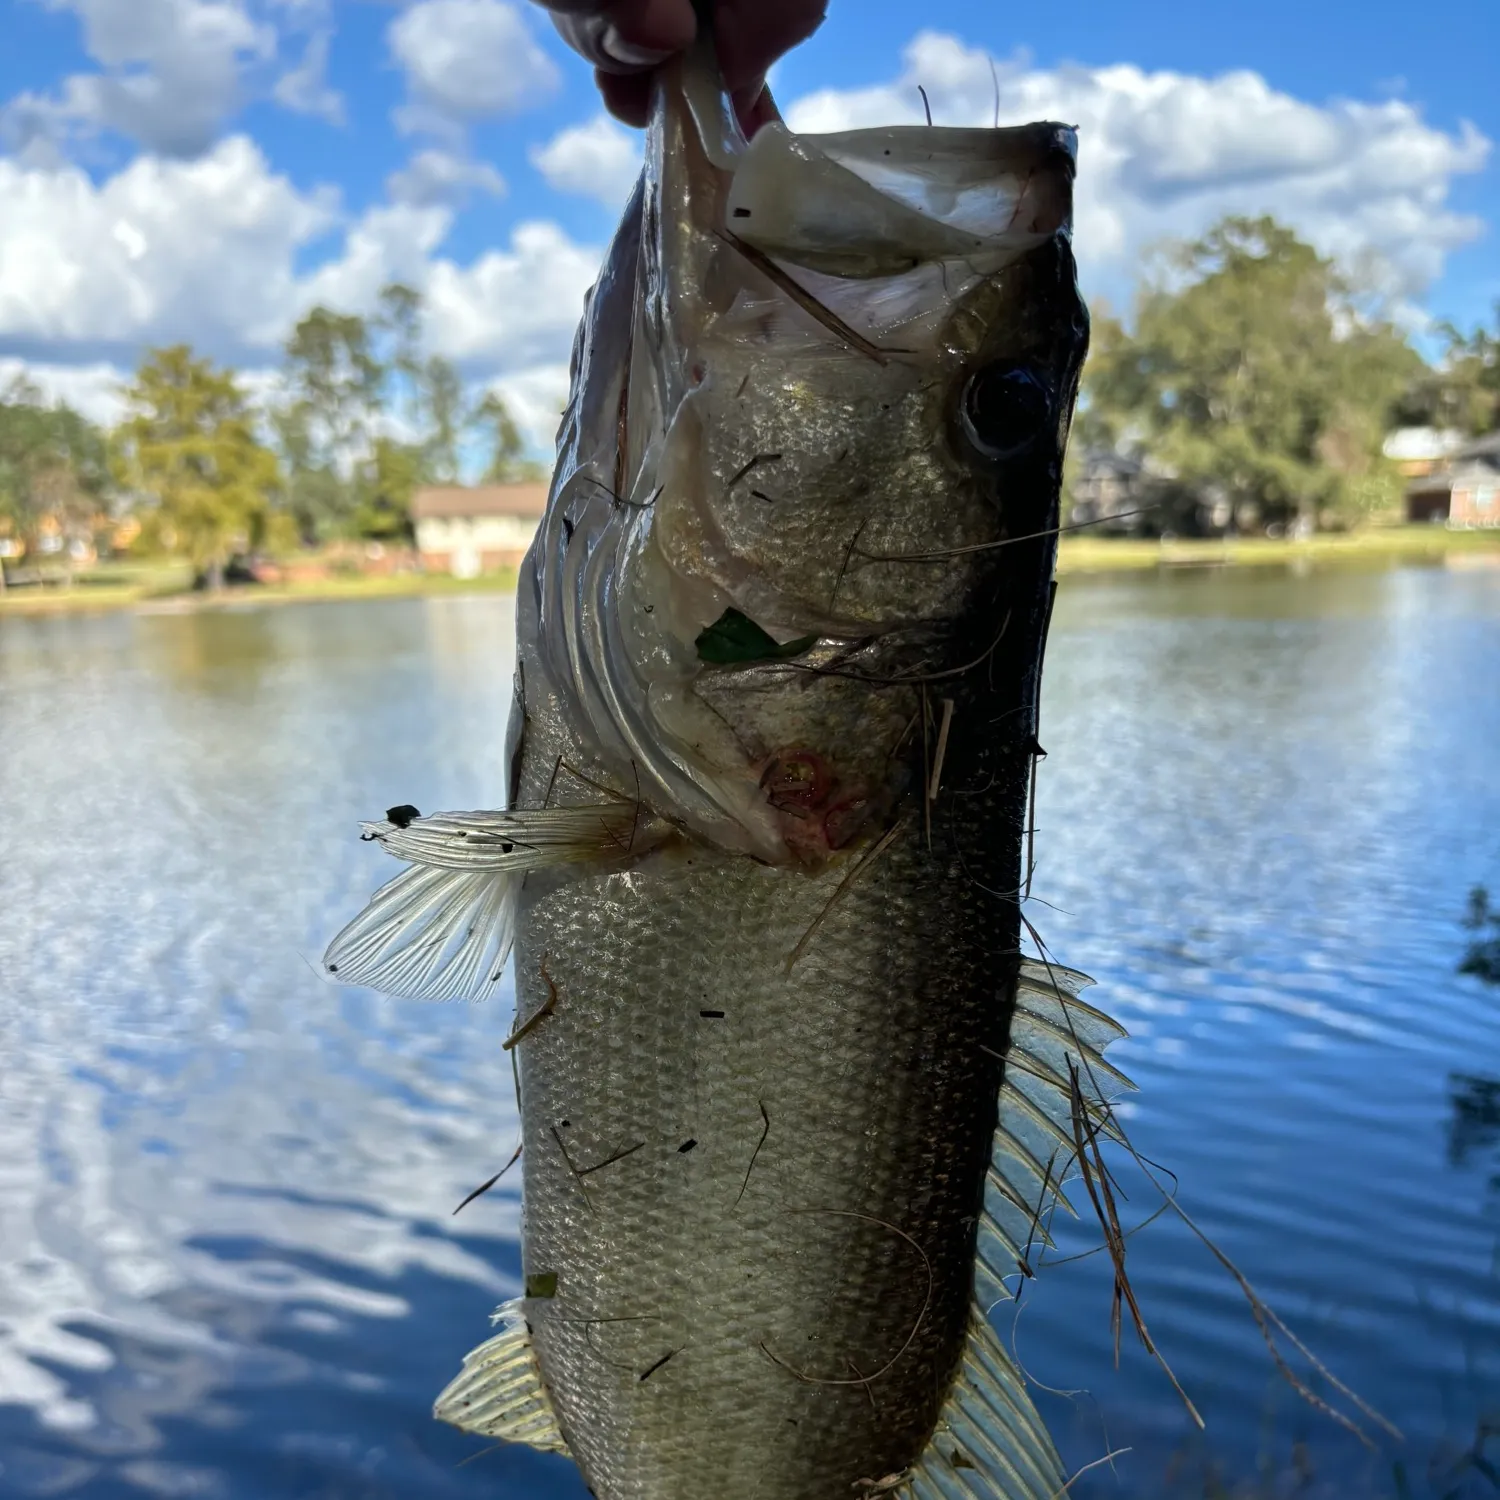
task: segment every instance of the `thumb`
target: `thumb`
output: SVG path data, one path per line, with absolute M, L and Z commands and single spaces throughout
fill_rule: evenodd
M 601 3 L 597 0 L 546 0 L 556 28 L 567 44 L 605 73 L 627 73 L 650 70 L 690 44 L 695 34 L 694 14 L 687 3 L 628 8 Z

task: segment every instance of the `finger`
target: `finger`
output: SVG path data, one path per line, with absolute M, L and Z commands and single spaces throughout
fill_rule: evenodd
M 696 33 L 696 18 L 690 0 L 616 0 L 604 8 L 604 14 L 623 46 L 670 55 L 689 47 Z
M 601 68 L 596 70 L 595 78 L 607 110 L 624 124 L 641 128 L 648 123 L 651 92 L 651 78 L 649 73 L 622 74 L 617 72 L 608 72 Z
M 553 20 L 558 32 L 569 46 L 602 71 L 614 73 L 628 73 L 650 70 L 671 56 L 671 51 L 641 45 L 626 38 L 606 15 L 554 15 Z
M 602 70 L 619 73 L 650 69 L 690 44 L 695 33 L 694 15 L 688 0 L 618 0 L 609 4 L 589 4 L 585 10 L 586 0 L 574 0 L 570 12 L 553 14 L 554 25 L 569 45 Z
M 734 94 L 751 93 L 758 88 L 770 66 L 784 54 L 813 34 L 826 18 L 826 0 L 745 0 L 738 5 L 723 4 L 716 18 L 717 49 L 726 87 Z

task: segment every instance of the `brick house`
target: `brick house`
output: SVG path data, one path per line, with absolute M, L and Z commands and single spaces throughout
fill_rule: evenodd
M 424 567 L 466 579 L 507 566 L 519 566 L 545 510 L 548 488 L 544 482 L 469 486 L 434 486 L 418 489 L 410 505 L 418 550 Z
M 1500 433 L 1494 433 L 1464 445 L 1429 474 L 1411 479 L 1406 492 L 1407 516 L 1410 521 L 1440 523 L 1457 528 L 1500 527 Z

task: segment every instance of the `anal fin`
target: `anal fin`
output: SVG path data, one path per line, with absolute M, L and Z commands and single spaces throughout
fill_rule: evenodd
M 460 1373 L 439 1396 L 434 1406 L 434 1417 L 471 1433 L 565 1455 L 569 1452 L 560 1432 L 521 1311 L 520 1300 L 505 1304 L 495 1316 L 505 1324 L 503 1331 L 468 1353 Z
M 1066 1486 L 1062 1465 L 1042 1419 L 1026 1391 L 1024 1379 L 979 1306 L 974 1307 L 963 1363 L 925 1452 L 896 1493 L 896 1500 L 1053 1500 Z

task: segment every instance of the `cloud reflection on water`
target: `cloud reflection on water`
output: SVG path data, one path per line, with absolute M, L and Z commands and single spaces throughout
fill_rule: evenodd
M 510 601 L 492 597 L 172 616 L 7 621 L 0 637 L 0 760 L 10 787 L 0 904 L 0 1493 L 213 1495 L 581 1496 L 568 1466 L 510 1450 L 458 1468 L 475 1446 L 429 1421 L 430 1399 L 519 1278 L 517 1173 L 454 1218 L 453 1207 L 509 1158 L 516 1139 L 504 1004 L 474 1009 L 403 1004 L 324 983 L 312 966 L 327 938 L 395 867 L 355 837 L 357 820 L 401 801 L 429 809 L 493 805 L 501 793 L 513 646 Z M 1464 1425 L 1500 1387 L 1493 1227 L 1460 1173 L 1491 1127 L 1484 1089 L 1449 1095 L 1449 1076 L 1488 1079 L 1479 1059 L 1500 1055 L 1500 1013 L 1454 972 L 1452 903 L 1490 871 L 1474 831 L 1500 825 L 1491 747 L 1500 740 L 1500 695 L 1475 695 L 1474 683 L 1500 680 L 1500 598 L 1485 577 L 1400 572 L 1293 579 L 1236 575 L 1067 583 L 1059 603 L 1046 677 L 1038 845 L 1035 919 L 1059 957 L 1096 975 L 1099 999 L 1133 1029 L 1119 1061 L 1141 1084 L 1130 1126 L 1143 1150 L 1182 1172 L 1185 1200 L 1284 1314 L 1377 1404 L 1397 1406 L 1418 1447 Z M 1238 1296 L 1186 1235 L 1164 1221 L 1131 1242 L 1148 1321 L 1211 1422 L 1216 1450 L 1249 1473 L 1268 1403 L 1294 1426 Z M 1069 1457 L 1097 1458 L 1102 1437 L 1139 1446 L 1138 1478 L 1184 1441 L 1185 1419 L 1155 1370 L 1127 1347 L 1120 1376 L 1108 1371 L 1107 1278 L 1098 1258 L 1046 1272 L 1017 1329 L 1027 1363 L 1048 1385 L 1089 1385 L 1097 1400 L 1049 1407 Z M 1353 1446 L 1312 1423 L 1325 1472 L 1353 1473 Z M 1060 1256 L 1089 1248 L 1087 1229 L 1058 1226 Z M 1122 1493 L 1107 1475 L 1074 1494 Z

